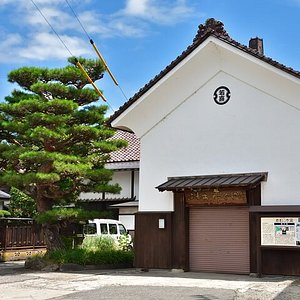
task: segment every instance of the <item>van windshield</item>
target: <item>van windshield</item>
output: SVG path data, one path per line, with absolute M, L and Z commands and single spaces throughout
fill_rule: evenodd
M 127 232 L 125 228 L 122 224 L 119 224 L 119 229 L 120 235 L 126 234 Z
M 95 234 L 97 233 L 96 224 L 97 223 L 90 223 L 83 226 L 83 233 L 86 234 Z

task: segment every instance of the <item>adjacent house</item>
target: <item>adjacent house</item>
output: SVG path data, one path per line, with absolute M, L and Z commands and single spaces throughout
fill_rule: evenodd
M 11 196 L 7 193 L 1 190 L 0 191 L 0 210 L 3 210 L 7 205 L 9 201 L 10 197 Z
M 249 46 L 244 46 L 231 38 L 221 22 L 209 18 L 199 29 L 191 45 L 118 110 L 109 120 L 112 127 L 134 132 L 141 142 L 139 205 L 135 228 L 136 266 L 144 268 L 172 268 L 197 271 L 214 272 L 300 275 L 300 197 L 299 193 L 300 173 L 300 143 L 298 131 L 300 127 L 300 73 L 265 56 L 263 50 L 263 40 L 259 38 L 250 39 Z
M 105 167 L 114 171 L 112 183 L 118 183 L 122 189 L 120 194 L 98 193 L 81 193 L 79 202 L 82 207 L 95 210 L 113 210 L 114 218 L 121 220 L 131 234 L 134 234 L 135 214 L 138 210 L 139 188 L 138 190 L 139 182 L 139 171 L 140 149 L 140 145 L 139 140 L 134 133 L 126 131 L 117 130 L 112 139 L 122 139 L 128 141 L 128 146 L 117 151 L 111 152 L 111 157 Z

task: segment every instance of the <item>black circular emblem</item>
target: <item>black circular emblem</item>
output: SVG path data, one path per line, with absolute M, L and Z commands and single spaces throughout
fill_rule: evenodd
M 230 89 L 224 86 L 221 86 L 217 88 L 214 93 L 213 96 L 214 101 L 219 105 L 223 105 L 227 103 L 230 99 L 231 95 Z

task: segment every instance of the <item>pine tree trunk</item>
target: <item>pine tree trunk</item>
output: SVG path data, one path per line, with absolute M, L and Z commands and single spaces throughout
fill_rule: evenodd
M 49 251 L 53 251 L 62 249 L 64 246 L 63 242 L 60 235 L 59 231 L 60 225 L 58 220 L 57 223 L 53 224 L 54 223 L 46 223 L 42 225 L 43 231 L 44 231 L 45 241 L 47 246 L 47 250 Z M 52 209 L 53 204 L 51 200 L 46 198 L 42 196 L 42 188 L 38 187 L 37 200 L 37 208 L 38 212 L 45 212 Z
M 59 228 L 60 228 L 59 224 L 43 224 L 43 228 L 45 237 L 46 245 L 47 243 L 47 249 L 49 252 L 57 250 L 63 249 L 64 245 L 62 241 L 61 237 L 59 233 Z

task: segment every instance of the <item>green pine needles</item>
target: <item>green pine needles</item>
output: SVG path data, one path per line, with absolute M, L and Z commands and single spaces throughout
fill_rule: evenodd
M 9 81 L 18 85 L 20 89 L 12 92 L 0 106 L 0 184 L 18 188 L 34 199 L 37 205 L 38 212 L 48 211 L 55 205 L 63 205 L 76 201 L 80 193 L 89 191 L 98 192 L 120 193 L 120 188 L 119 184 L 110 184 L 112 176 L 112 171 L 105 169 L 105 164 L 110 157 L 110 152 L 126 146 L 126 142 L 121 140 L 109 140 L 114 134 L 114 130 L 105 125 L 107 105 L 97 105 L 98 95 L 93 89 L 87 87 L 88 81 L 76 66 L 74 58 L 69 58 L 69 65 L 63 68 L 56 69 L 25 67 L 12 71 L 8 76 Z M 100 61 L 80 58 L 80 62 L 88 72 L 92 80 L 95 81 L 103 77 L 104 68 Z

